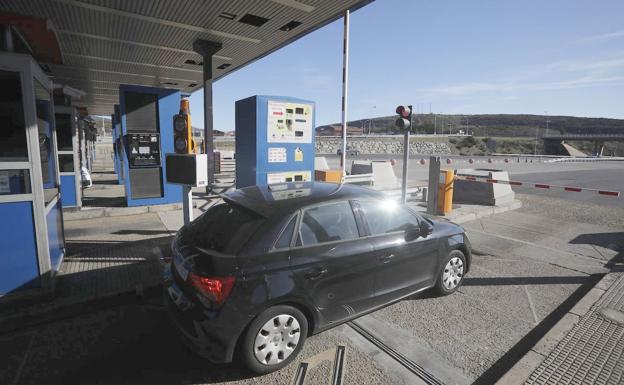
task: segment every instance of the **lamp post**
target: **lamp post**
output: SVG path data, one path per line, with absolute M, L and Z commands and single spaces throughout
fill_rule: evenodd
M 546 136 L 550 135 L 549 134 L 549 122 L 548 111 L 545 111 L 546 117 Z

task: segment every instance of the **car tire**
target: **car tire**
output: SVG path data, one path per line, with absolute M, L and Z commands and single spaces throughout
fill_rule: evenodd
M 448 295 L 453 293 L 460 287 L 463 282 L 467 266 L 466 262 L 466 258 L 462 251 L 458 250 L 452 250 L 442 263 L 442 267 L 436 279 L 435 290 L 439 295 Z
M 290 306 L 280 305 L 269 308 L 256 317 L 251 323 L 244 334 L 240 347 L 243 361 L 246 367 L 256 374 L 263 374 L 272 372 L 287 366 L 298 354 L 302 348 L 308 333 L 308 323 L 304 314 L 299 310 Z

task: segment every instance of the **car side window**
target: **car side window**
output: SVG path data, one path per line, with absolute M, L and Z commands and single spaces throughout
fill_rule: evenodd
M 278 239 L 275 244 L 274 249 L 281 249 L 290 247 L 291 242 L 293 233 L 296 223 L 297 216 L 294 216 L 289 222 L 286 226 Z
M 359 237 L 358 229 L 351 206 L 347 201 L 331 203 L 306 209 L 302 217 L 301 224 L 299 232 L 298 245 L 312 245 L 326 242 L 350 240 Z
M 358 203 L 368 225 L 371 235 L 376 235 L 389 233 L 399 231 L 404 231 L 419 226 L 419 222 L 418 217 L 411 212 L 406 208 L 393 201 L 370 200 L 368 201 L 359 201 Z

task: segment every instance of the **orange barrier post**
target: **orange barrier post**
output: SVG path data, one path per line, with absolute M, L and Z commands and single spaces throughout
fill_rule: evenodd
M 454 170 L 440 170 L 440 179 L 438 187 L 438 207 L 437 205 L 439 215 L 449 215 L 452 211 L 453 192 L 454 178 Z

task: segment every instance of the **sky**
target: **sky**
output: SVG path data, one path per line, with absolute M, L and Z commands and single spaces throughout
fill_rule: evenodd
M 455 0 L 420 1 L 412 0 L 378 0 L 350 14 L 349 120 L 391 115 L 398 104 L 413 104 L 415 112 L 451 114 L 537 114 L 624 118 L 624 0 L 481 0 L 477 1 Z M 340 122 L 343 19 L 326 26 L 255 62 L 215 82 L 213 86 L 215 129 L 229 131 L 234 129 L 234 102 L 256 94 L 290 96 L 315 101 L 317 106 L 316 125 Z M 203 91 L 199 90 L 190 97 L 193 126 L 203 128 Z

